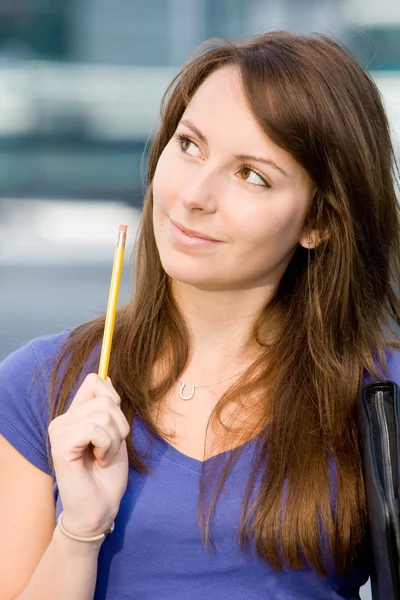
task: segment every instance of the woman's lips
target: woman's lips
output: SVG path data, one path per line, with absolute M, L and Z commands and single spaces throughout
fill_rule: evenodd
M 210 246 L 220 243 L 220 241 L 213 238 L 195 230 L 190 229 L 170 219 L 171 227 L 171 231 L 174 239 L 182 245 L 189 247 Z

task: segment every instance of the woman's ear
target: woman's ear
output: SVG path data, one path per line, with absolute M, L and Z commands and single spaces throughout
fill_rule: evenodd
M 318 247 L 321 243 L 325 242 L 329 239 L 329 235 L 327 230 L 319 230 L 316 229 L 312 230 L 304 231 L 298 243 L 303 247 L 307 249 L 314 249 Z

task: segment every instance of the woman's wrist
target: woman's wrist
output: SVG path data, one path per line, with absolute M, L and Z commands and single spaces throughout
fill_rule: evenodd
M 91 543 L 103 540 L 107 535 L 113 532 L 115 525 L 113 520 L 110 526 L 105 526 L 101 528 L 97 527 L 97 532 L 93 534 L 93 532 L 83 534 L 78 534 L 74 532 L 74 528 L 70 529 L 69 526 L 65 527 L 64 520 L 64 512 L 61 512 L 58 518 L 57 525 L 58 527 L 65 536 L 75 541 L 83 543 Z
M 95 514 L 81 514 L 75 515 L 63 510 L 58 517 L 57 524 L 62 531 L 69 537 L 77 541 L 82 537 L 82 542 L 89 541 L 98 537 L 99 541 L 103 536 L 103 538 L 114 530 L 114 526 L 113 513 L 106 517 L 103 514 L 101 518 L 97 518 Z
M 84 557 L 97 559 L 101 547 L 105 538 L 100 540 L 88 543 L 84 543 L 72 539 L 64 534 L 58 526 L 56 526 L 53 535 L 52 543 L 53 543 L 58 547 L 61 552 L 67 556 L 84 558 Z

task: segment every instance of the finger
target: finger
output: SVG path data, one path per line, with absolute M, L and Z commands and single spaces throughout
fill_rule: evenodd
M 106 464 L 117 454 L 123 440 L 115 421 L 110 413 L 96 413 L 91 416 L 91 422 L 97 425 L 107 432 L 111 439 L 111 443 L 107 449 L 103 447 L 99 448 L 95 447 L 93 451 L 96 458 Z
M 80 428 L 82 424 L 91 422 L 95 420 L 97 424 L 108 430 L 112 439 L 112 443 L 109 449 L 108 459 L 119 451 L 122 440 L 128 436 L 130 431 L 130 426 L 125 416 L 110 396 L 102 396 L 87 400 L 81 404 L 77 403 L 64 414 L 52 421 L 49 428 L 49 434 L 54 438 L 65 437 L 66 427 L 70 430 L 71 426 Z M 80 455 L 83 451 L 82 447 L 75 452 L 75 456 Z M 95 452 L 96 458 L 103 458 L 102 453 Z M 114 426 L 115 433 L 111 433 Z M 92 416 L 96 414 L 96 418 Z
M 110 431 L 93 421 L 82 423 L 77 427 L 76 424 L 64 427 L 62 431 L 57 433 L 54 427 L 53 435 L 50 437 L 51 451 L 55 464 L 66 463 L 71 463 L 80 458 L 91 444 L 94 448 L 95 457 L 101 459 L 105 456 L 112 446 L 113 442 L 113 438 Z
M 120 405 L 120 398 L 110 381 L 105 380 L 95 373 L 88 374 L 79 388 L 70 406 L 70 408 L 74 407 L 96 397 L 103 396 L 110 396 L 116 404 Z
M 125 439 L 130 434 L 130 426 L 124 414 L 111 397 L 107 396 L 102 396 L 87 401 L 82 404 L 77 406 L 72 410 L 67 411 L 66 415 L 68 422 L 79 423 L 86 420 L 90 420 L 92 414 L 97 413 L 111 414 L 119 431 L 121 438 Z

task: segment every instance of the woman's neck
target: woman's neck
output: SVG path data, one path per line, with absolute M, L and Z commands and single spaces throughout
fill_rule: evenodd
M 253 328 L 260 312 L 270 297 L 268 290 L 261 288 L 254 290 L 214 292 L 200 290 L 191 286 L 174 282 L 173 289 L 174 296 L 184 317 L 190 335 L 190 354 L 188 364 L 185 372 L 193 378 L 204 378 L 211 380 L 226 376 L 253 362 L 259 356 L 261 347 L 252 336 Z

